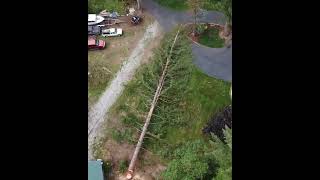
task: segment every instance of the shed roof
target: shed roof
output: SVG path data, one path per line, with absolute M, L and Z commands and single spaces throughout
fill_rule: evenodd
M 88 161 L 88 180 L 104 180 L 103 177 L 102 162 L 100 161 Z

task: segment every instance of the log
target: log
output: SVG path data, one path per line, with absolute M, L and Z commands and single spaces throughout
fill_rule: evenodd
M 128 170 L 126 177 L 128 180 L 132 179 L 134 170 L 135 163 L 137 159 L 144 137 L 147 132 L 147 128 L 149 124 L 155 107 L 160 94 L 164 83 L 164 81 L 168 67 L 173 49 L 174 46 L 180 31 L 180 29 L 179 29 L 176 35 L 172 45 L 166 62 L 165 67 L 160 78 L 155 94 L 148 114 L 146 118 L 146 120 L 141 133 L 137 144 L 133 155 L 129 165 Z

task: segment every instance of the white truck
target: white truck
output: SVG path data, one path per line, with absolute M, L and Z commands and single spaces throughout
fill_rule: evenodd
M 101 36 L 106 37 L 121 36 L 123 32 L 121 28 L 108 28 L 110 29 L 106 29 L 102 30 L 101 35 Z

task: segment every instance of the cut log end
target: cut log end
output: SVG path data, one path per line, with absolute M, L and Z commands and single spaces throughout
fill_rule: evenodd
M 133 171 L 132 170 L 128 170 L 128 172 L 126 174 L 126 179 L 131 180 L 133 176 Z

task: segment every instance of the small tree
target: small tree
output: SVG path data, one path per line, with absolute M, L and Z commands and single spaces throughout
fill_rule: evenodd
M 221 3 L 221 11 L 223 12 L 227 19 L 226 20 L 225 26 L 224 29 L 224 36 L 228 36 L 230 33 L 230 26 L 232 26 L 232 0 L 222 0 Z
M 202 7 L 203 1 L 201 0 L 189 0 L 187 1 L 188 5 L 192 10 L 194 21 L 192 35 L 195 36 L 196 34 L 196 29 L 198 22 L 197 24 L 197 19 L 200 15 L 201 9 L 201 5 Z

